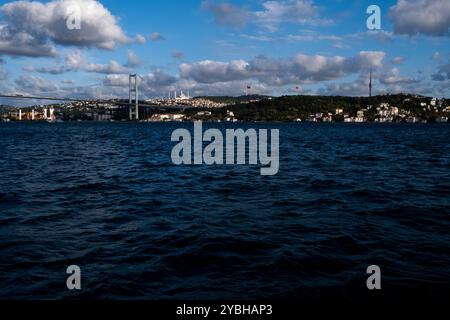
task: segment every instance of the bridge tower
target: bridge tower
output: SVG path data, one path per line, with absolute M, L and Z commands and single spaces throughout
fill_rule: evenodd
M 134 119 L 139 121 L 139 110 L 138 89 L 138 78 L 137 74 L 130 74 L 129 77 L 129 113 L 130 121 Z M 134 112 L 133 110 L 134 107 Z

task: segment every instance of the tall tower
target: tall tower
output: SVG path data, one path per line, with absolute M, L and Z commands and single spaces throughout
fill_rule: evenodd
M 134 118 L 135 120 L 139 120 L 139 110 L 138 89 L 138 84 L 137 75 L 135 74 L 130 74 L 129 77 L 129 112 L 130 122 Z M 133 107 L 133 103 L 135 104 Z M 133 109 L 134 107 L 134 111 L 133 113 Z
M 372 68 L 370 71 L 370 75 L 369 90 L 369 97 L 372 97 L 372 86 L 373 88 L 372 79 Z

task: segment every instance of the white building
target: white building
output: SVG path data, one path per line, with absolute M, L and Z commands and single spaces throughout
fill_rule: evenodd
M 437 105 L 437 98 L 433 98 L 430 103 L 431 106 L 434 107 Z
M 399 108 L 395 107 L 391 107 L 390 111 L 390 115 L 395 116 L 397 116 L 399 113 Z

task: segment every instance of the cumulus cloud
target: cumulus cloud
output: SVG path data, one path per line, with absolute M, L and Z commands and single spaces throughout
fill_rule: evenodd
M 26 66 L 22 68 L 24 71 L 29 72 L 36 72 L 46 74 L 50 74 L 55 75 L 64 73 L 67 71 L 64 65 L 54 65 L 50 67 L 42 67 Z
M 439 52 L 434 52 L 432 56 L 432 60 L 437 61 L 441 59 L 441 53 Z
M 202 9 L 211 12 L 214 17 L 215 22 L 222 25 L 232 27 L 243 27 L 250 23 L 254 23 L 265 29 L 272 31 L 276 31 L 279 25 L 285 23 L 319 25 L 324 25 L 333 23 L 330 19 L 324 19 L 319 17 L 319 8 L 313 4 L 312 0 L 287 0 L 283 1 L 263 1 L 261 10 L 251 11 L 245 8 L 234 5 L 230 3 L 218 3 L 210 1 L 202 1 Z
M 58 87 L 50 81 L 40 77 L 36 76 L 21 76 L 15 80 L 16 90 L 30 94 L 31 93 L 40 93 L 38 94 L 44 93 L 53 92 L 58 90 Z
M 166 40 L 164 36 L 163 36 L 158 32 L 153 32 L 150 36 L 150 40 L 155 41 L 161 41 Z
M 87 62 L 80 51 L 76 50 L 75 52 L 71 53 L 66 56 L 66 60 L 65 69 L 68 71 L 81 71 L 98 73 L 109 74 L 125 74 L 129 73 L 129 70 L 116 61 L 112 60 L 106 64 L 101 64 L 91 63 Z
M 437 73 L 436 73 L 432 75 L 432 79 L 435 81 L 441 81 L 450 80 L 450 63 L 447 63 L 447 64 L 439 66 Z
M 389 15 L 394 25 L 394 29 L 396 34 L 414 35 L 421 34 L 435 36 L 450 36 L 450 1 L 446 0 L 398 0 L 397 4 L 390 8 Z
M 450 81 L 441 82 L 442 85 L 438 85 L 429 81 L 420 80 L 400 76 L 399 70 L 395 68 L 375 72 L 373 76 L 373 91 L 375 95 L 384 94 L 389 94 L 402 93 L 406 92 L 431 96 L 439 96 L 448 91 L 448 84 Z M 335 82 L 327 84 L 316 92 L 322 95 L 362 96 L 367 96 L 369 92 L 369 73 L 361 73 L 354 81 L 348 82 Z
M 328 83 L 322 87 L 317 90 L 317 94 L 321 95 L 344 96 L 366 96 L 369 94 L 370 72 L 361 72 L 352 82 L 338 82 Z M 382 94 L 384 89 L 379 88 L 381 87 L 375 85 L 374 90 L 375 94 Z M 375 79 L 379 77 L 374 76 L 371 82 L 375 83 Z
M 39 67 L 35 66 L 26 66 L 22 69 L 27 72 L 33 72 L 56 75 L 68 72 L 73 72 L 80 71 L 105 74 L 127 74 L 130 70 L 127 68 L 132 68 L 138 66 L 140 62 L 139 58 L 130 50 L 128 53 L 128 60 L 125 65 L 121 65 L 118 61 L 112 60 L 105 64 L 97 63 L 90 63 L 80 50 L 76 50 L 66 55 L 64 64 L 49 66 L 51 67 L 43 66 Z
M 287 1 L 267 1 L 262 4 L 264 9 L 264 10 L 255 12 L 256 18 L 259 24 L 272 31 L 275 31 L 280 23 L 308 24 L 317 25 L 331 24 L 332 20 L 322 19 L 318 17 L 319 10 L 317 6 L 315 6 L 311 0 L 289 0 Z
M 323 35 L 310 33 L 308 34 L 292 35 L 288 35 L 287 38 L 288 41 L 334 41 L 338 42 L 343 40 L 342 37 L 337 36 L 333 35 Z
M 136 43 L 139 44 L 144 44 L 146 43 L 146 39 L 143 35 L 139 34 L 137 34 L 135 38 Z
M 251 12 L 243 8 L 234 5 L 229 3 L 215 3 L 211 1 L 203 1 L 201 6 L 203 10 L 209 11 L 213 14 L 215 22 L 222 25 L 232 27 L 243 27 L 248 23 L 252 16 Z
M 248 81 L 231 81 L 227 82 L 222 82 L 206 84 L 193 82 L 181 83 L 181 87 L 186 91 L 190 92 L 191 96 L 224 96 L 222 95 L 234 96 L 245 95 L 247 86 L 250 84 Z M 251 83 L 251 94 L 269 95 L 273 93 L 271 88 L 266 85 L 262 83 Z
M 8 76 L 8 75 L 5 69 L 4 68 L 4 64 L 5 64 L 3 60 L 1 58 L 0 61 L 0 80 L 6 80 Z
M 140 82 L 143 87 L 152 87 L 165 86 L 169 86 L 175 84 L 177 80 L 177 78 L 164 72 L 160 70 L 156 70 L 156 71 L 142 77 L 141 82 Z
M 176 51 L 172 53 L 172 57 L 175 59 L 179 59 L 180 60 L 184 58 L 184 53 L 180 51 Z
M 402 77 L 400 74 L 400 70 L 397 68 L 392 68 L 381 75 L 380 80 L 379 78 L 380 83 L 388 85 L 399 84 L 405 84 L 414 83 L 418 81 L 414 79 L 409 77 Z
M 368 31 L 355 33 L 349 35 L 350 38 L 363 39 L 373 38 L 382 43 L 389 41 L 394 39 L 394 33 L 390 31 L 380 30 L 375 31 L 371 30 Z
M 0 6 L 0 13 L 4 16 L 0 30 L 0 54 L 15 56 L 46 57 L 57 55 L 55 45 L 87 47 L 93 47 L 101 49 L 114 49 L 117 44 L 126 43 L 130 41 L 118 24 L 118 19 L 111 14 L 100 2 L 93 0 L 54 0 L 46 3 L 19 1 L 11 2 Z M 67 29 L 68 9 L 75 5 L 81 9 L 81 30 L 71 30 Z
M 404 63 L 405 62 L 405 58 L 400 56 L 396 56 L 398 57 L 394 57 L 391 61 L 392 64 L 399 65 Z
M 290 84 L 311 83 L 336 79 L 371 68 L 377 68 L 382 66 L 385 53 L 381 52 L 362 51 L 354 57 L 347 57 L 336 56 L 330 57 L 318 55 L 308 55 L 300 54 L 288 59 L 276 59 L 260 56 L 248 62 L 243 60 L 237 60 L 229 62 L 220 62 L 207 60 L 189 64 L 185 63 L 180 65 L 180 77 L 187 79 L 192 79 L 199 83 L 211 83 L 251 79 L 255 79 L 262 83 L 273 86 L 281 86 Z
M 130 68 L 134 68 L 139 66 L 140 64 L 141 66 L 141 61 L 139 58 L 133 51 L 129 50 L 127 56 L 127 60 L 126 67 Z
M 357 81 L 358 82 L 342 83 L 337 83 L 329 84 L 324 87 L 319 89 L 317 92 L 320 95 L 343 96 L 367 96 L 369 91 L 368 86 L 364 83 Z
M 208 60 L 189 64 L 184 63 L 180 65 L 180 75 L 184 78 L 191 78 L 196 81 L 202 83 L 211 83 L 246 79 L 251 78 L 250 64 L 243 60 L 239 60 L 228 62 L 220 62 Z

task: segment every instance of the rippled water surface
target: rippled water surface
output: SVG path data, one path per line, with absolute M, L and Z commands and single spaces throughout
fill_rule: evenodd
M 175 299 L 309 298 L 338 295 L 352 298 L 365 291 L 366 268 L 374 263 L 382 268 L 384 291 L 389 292 L 416 290 L 431 295 L 450 294 L 450 125 L 241 124 L 229 127 L 280 128 L 280 173 L 273 177 L 261 177 L 258 166 L 174 166 L 170 160 L 172 130 L 181 127 L 192 129 L 192 124 L 11 124 L 0 124 L 0 298 L 20 299 L 79 298 Z M 66 267 L 73 264 L 82 268 L 83 291 L 75 293 L 66 290 Z M 225 129 L 225 124 L 206 125 Z

